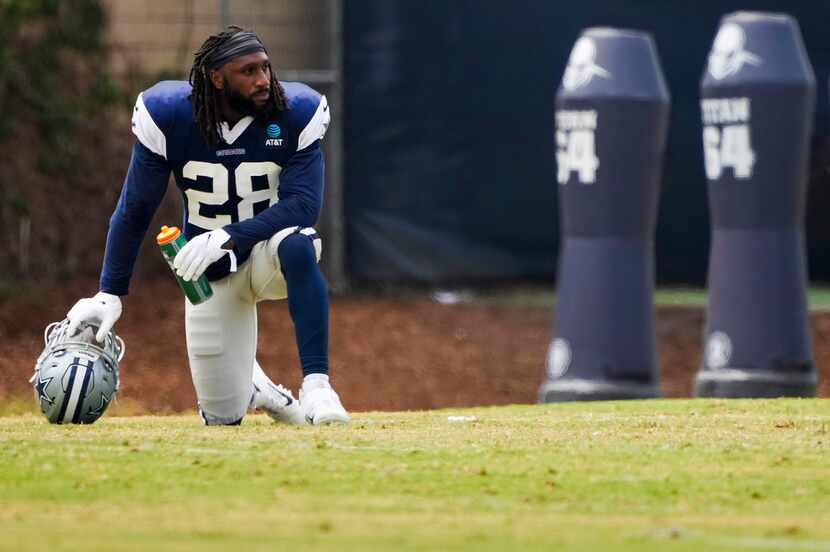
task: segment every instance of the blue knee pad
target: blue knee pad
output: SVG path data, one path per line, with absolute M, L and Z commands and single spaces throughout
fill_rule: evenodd
M 317 264 L 316 253 L 313 243 L 314 236 L 309 236 L 297 232 L 286 237 L 278 246 L 278 255 L 282 272 L 287 278 L 289 274 L 298 273 L 307 273 Z

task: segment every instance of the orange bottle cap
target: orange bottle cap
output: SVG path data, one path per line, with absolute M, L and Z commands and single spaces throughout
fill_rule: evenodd
M 163 225 L 160 232 L 156 238 L 157 244 L 160 245 L 167 243 L 176 239 L 182 232 L 176 226 L 170 227 Z

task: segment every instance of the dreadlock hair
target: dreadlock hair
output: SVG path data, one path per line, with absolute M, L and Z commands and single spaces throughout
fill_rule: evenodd
M 210 146 L 215 146 L 223 141 L 220 134 L 219 103 L 221 91 L 215 88 L 210 77 L 210 72 L 213 68 L 210 65 L 213 55 L 234 36 L 240 32 L 246 32 L 239 26 L 229 26 L 226 30 L 207 38 L 200 48 L 194 55 L 194 62 L 190 72 L 189 79 L 192 89 L 190 97 L 194 108 L 194 116 L 200 132 L 203 137 Z M 270 74 L 270 95 L 267 105 L 267 114 L 287 110 L 287 103 L 284 90 L 278 81 L 272 67 Z

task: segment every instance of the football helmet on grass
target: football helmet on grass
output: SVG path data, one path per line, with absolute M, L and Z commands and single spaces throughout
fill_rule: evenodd
M 36 402 L 50 423 L 90 424 L 97 420 L 104 412 L 115 396 L 120 380 L 118 363 L 123 357 L 125 350 L 123 340 L 111 331 L 106 333 L 101 344 L 96 340 L 97 326 L 82 321 L 74 335 L 69 334 L 70 321 L 66 319 L 48 325 L 44 333 L 45 348 L 36 361 L 35 372 L 30 381 L 34 386 Z

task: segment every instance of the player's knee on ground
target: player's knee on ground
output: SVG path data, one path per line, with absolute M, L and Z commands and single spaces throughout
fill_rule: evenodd
M 294 233 L 283 239 L 278 248 L 278 253 L 281 269 L 284 274 L 295 273 L 305 273 L 313 270 L 317 263 L 317 256 L 312 237 L 301 233 Z
M 209 400 L 199 399 L 198 404 L 199 412 L 205 424 L 209 426 L 220 425 L 240 425 L 248 408 L 250 401 L 250 396 L 246 399 L 240 398 L 230 398 L 222 400 Z
M 212 414 L 204 409 L 200 402 L 198 410 L 201 417 L 205 425 L 210 426 L 214 426 L 225 425 L 229 426 L 240 425 L 244 416 L 235 417 L 233 416 L 228 417 Z

